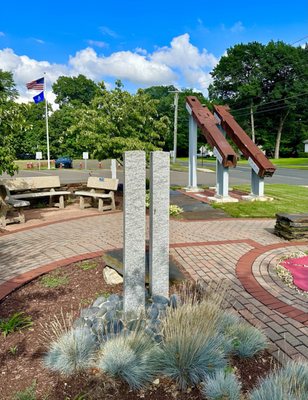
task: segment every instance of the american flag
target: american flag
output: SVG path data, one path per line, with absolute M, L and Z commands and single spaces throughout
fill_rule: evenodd
M 30 90 L 30 89 L 37 90 L 41 91 L 44 90 L 44 77 L 43 77 L 36 80 L 30 82 L 26 84 L 27 89 Z

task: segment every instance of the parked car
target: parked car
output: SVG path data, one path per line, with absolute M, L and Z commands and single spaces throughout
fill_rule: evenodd
M 60 157 L 55 160 L 55 167 L 58 168 L 62 167 L 65 168 L 72 168 L 73 166 L 73 161 L 70 157 L 64 156 L 65 157 Z

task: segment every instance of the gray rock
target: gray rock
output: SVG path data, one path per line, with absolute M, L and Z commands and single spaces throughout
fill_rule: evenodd
M 105 320 L 107 321 L 111 321 L 115 319 L 116 317 L 116 311 L 114 310 L 110 310 L 109 312 L 108 310 L 104 317 Z
M 119 295 L 115 294 L 113 294 L 109 296 L 108 299 L 109 302 L 113 302 L 117 303 L 118 302 L 121 300 L 122 300 L 123 297 Z
M 103 308 L 102 306 L 96 314 L 96 316 L 100 318 L 104 317 L 108 310 L 107 308 L 103 306 Z
M 106 302 L 106 298 L 102 296 L 101 296 L 97 298 L 94 302 L 92 306 L 95 307 L 99 307 L 104 303 Z
M 95 317 L 97 313 L 100 309 L 101 308 L 95 307 L 89 307 L 91 308 L 82 309 L 80 313 L 80 316 L 84 318 L 90 318 L 90 319 Z
M 179 296 L 175 295 L 177 294 L 172 294 L 170 297 L 170 306 L 174 309 L 178 307 L 179 303 Z
M 135 319 L 127 322 L 126 327 L 131 331 L 135 331 L 137 329 L 144 328 L 146 324 L 146 321 L 144 320 Z
M 159 295 L 155 295 L 151 297 L 153 298 L 152 299 L 153 303 L 160 304 L 169 305 L 169 299 L 166 297 Z
M 147 313 L 150 319 L 156 319 L 159 315 L 159 307 L 158 309 L 157 304 L 153 303 L 155 304 L 152 304 L 150 308 L 147 311 Z
M 73 326 L 75 328 L 84 328 L 82 327 L 86 326 L 86 322 L 84 318 L 80 317 L 81 318 L 78 318 L 74 321 Z
M 106 326 L 106 331 L 109 335 L 111 333 L 115 334 L 118 334 L 123 330 L 124 326 L 123 322 L 120 320 L 111 320 L 113 321 L 109 321 Z

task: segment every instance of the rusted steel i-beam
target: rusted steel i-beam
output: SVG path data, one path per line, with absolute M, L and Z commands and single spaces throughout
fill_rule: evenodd
M 191 111 L 192 115 L 196 122 L 198 126 L 201 130 L 207 141 L 209 145 L 217 150 L 222 159 L 222 165 L 225 167 L 236 167 L 237 157 L 235 152 L 232 148 L 217 126 L 218 122 L 210 111 L 207 107 L 203 107 L 199 100 L 194 96 L 187 96 L 186 99 L 186 104 Z
M 259 177 L 272 176 L 276 170 L 275 166 L 271 163 L 259 148 L 251 139 L 235 120 L 233 116 L 228 112 L 229 108 L 226 106 L 214 105 L 215 110 L 217 114 L 221 120 L 221 125 L 228 135 L 238 147 L 239 149 L 248 161 Z

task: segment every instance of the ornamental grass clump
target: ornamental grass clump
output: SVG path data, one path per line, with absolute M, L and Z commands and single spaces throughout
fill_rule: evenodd
M 188 386 L 193 386 L 198 384 L 205 379 L 207 375 L 212 373 L 217 369 L 223 368 L 227 365 L 226 355 L 224 351 L 224 337 L 217 332 L 217 325 L 221 312 L 220 305 L 223 300 L 222 292 L 216 292 L 215 299 L 217 301 L 203 300 L 195 303 L 187 298 L 185 302 L 179 307 L 175 309 L 168 309 L 165 318 L 162 322 L 162 330 L 163 340 L 161 345 L 162 351 L 160 360 L 162 373 L 176 381 L 180 388 L 184 389 Z
M 115 378 L 119 378 L 127 383 L 131 389 L 140 389 L 153 380 L 159 371 L 159 365 L 158 361 L 160 357 L 161 352 L 157 344 L 148 336 L 138 330 L 128 335 L 121 335 L 107 341 L 103 346 L 98 361 L 98 368 L 107 374 Z
M 228 352 L 243 358 L 248 358 L 252 357 L 259 352 L 267 348 L 268 342 L 264 333 L 260 330 L 252 326 L 233 313 L 226 311 L 222 313 L 218 323 L 218 330 L 226 339 L 226 345 L 231 345 L 231 346 Z
M 202 393 L 208 400 L 239 400 L 241 397 L 241 384 L 235 374 L 228 372 L 224 370 L 217 370 L 212 376 L 208 376 L 205 381 L 203 386 Z
M 47 367 L 64 375 L 69 375 L 87 368 L 91 366 L 97 347 L 96 341 L 94 336 L 88 328 L 77 328 L 69 331 L 58 338 L 55 342 L 51 343 L 49 351 L 44 358 L 44 362 Z
M 252 326 L 245 322 L 241 322 L 237 324 L 232 326 L 227 330 L 226 335 L 227 339 L 229 337 L 233 346 L 232 352 L 236 355 L 243 358 L 250 358 L 252 357 L 261 351 L 265 350 L 268 346 L 268 342 L 266 337 L 264 333 L 260 330 Z
M 258 386 L 249 394 L 249 400 L 266 400 L 270 399 L 277 400 L 307 400 L 308 392 L 308 363 L 304 361 L 287 362 L 287 365 L 283 368 L 274 372 L 267 377 L 260 380 Z

